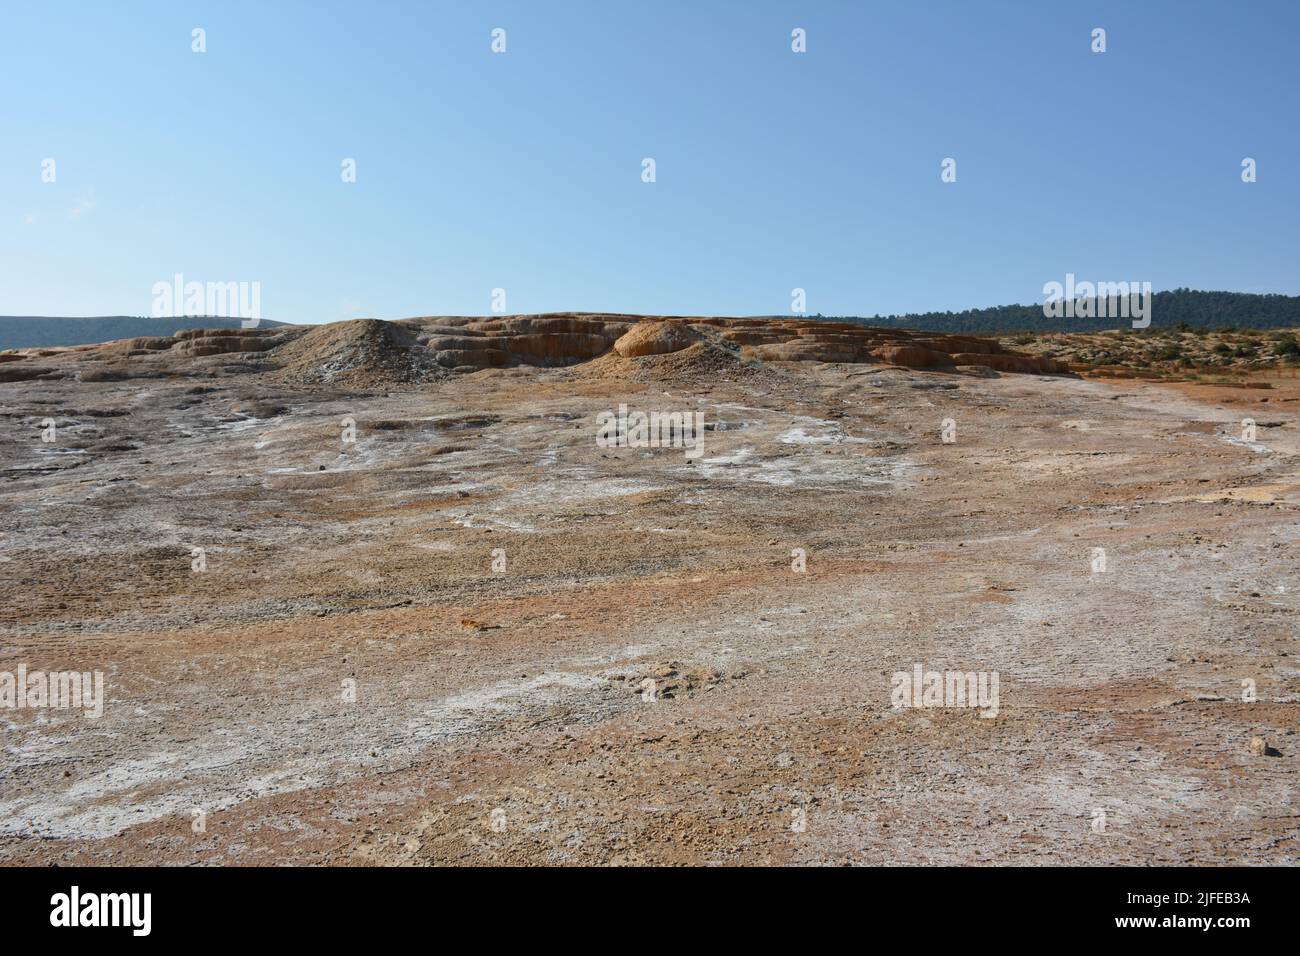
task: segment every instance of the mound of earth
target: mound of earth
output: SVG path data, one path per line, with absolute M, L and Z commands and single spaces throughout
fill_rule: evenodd
M 669 320 L 638 323 L 614 343 L 614 350 L 622 357 L 637 357 L 670 353 L 682 350 L 701 340 L 700 334 L 682 322 Z
M 281 366 L 274 378 L 286 384 L 299 385 L 327 384 L 363 388 L 419 383 L 445 377 L 448 373 L 425 348 L 420 347 L 413 332 L 399 324 L 370 319 L 359 319 L 315 327 L 278 348 L 274 357 Z
M 620 380 L 631 383 L 680 382 L 703 378 L 732 381 L 779 374 L 770 366 L 754 358 L 742 355 L 739 349 L 717 340 L 701 339 L 677 351 L 631 357 L 624 357 L 616 350 L 577 367 L 573 372 L 578 379 L 599 381 Z

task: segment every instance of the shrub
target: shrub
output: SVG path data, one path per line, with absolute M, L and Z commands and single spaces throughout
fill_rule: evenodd
M 1294 334 L 1289 333 L 1279 338 L 1273 346 L 1272 351 L 1275 356 L 1284 357 L 1300 357 L 1300 345 L 1297 341 Z

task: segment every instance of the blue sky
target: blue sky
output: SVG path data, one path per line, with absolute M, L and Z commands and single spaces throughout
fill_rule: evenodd
M 1299 3 L 982 3 L 568 2 L 124 3 L 6 4 L 0 34 L 0 314 L 150 314 L 153 284 L 181 272 L 187 280 L 260 282 L 263 316 L 293 322 L 491 312 L 491 290 L 504 287 L 508 312 L 592 310 L 679 314 L 787 313 L 793 287 L 806 289 L 808 312 L 867 315 L 1041 301 L 1043 284 L 1072 272 L 1081 279 L 1300 295 Z M 807 53 L 790 51 L 792 28 L 807 30 Z M 1257 160 L 1258 182 L 1241 182 L 1242 158 Z M 507 52 L 490 52 L 492 28 L 506 29 Z M 957 160 L 957 182 L 940 182 L 943 158 Z M 1106 28 L 1106 53 L 1090 51 L 1093 27 Z M 207 53 L 191 52 L 192 28 L 206 30 Z M 357 183 L 341 182 L 342 159 L 356 159 Z M 642 158 L 655 158 L 657 182 L 641 182 Z M 41 182 L 43 159 L 56 160 L 56 182 Z

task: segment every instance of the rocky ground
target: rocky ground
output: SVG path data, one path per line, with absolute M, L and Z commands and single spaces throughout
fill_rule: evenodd
M 1162 380 L 1212 380 L 1239 378 L 1268 371 L 1294 379 L 1300 372 L 1300 346 L 1294 329 L 1264 330 L 1224 328 L 1218 330 L 1154 326 L 1143 330 L 1128 329 L 1094 333 L 1024 333 L 1005 336 L 999 340 L 1003 346 L 1067 363 L 1073 371 L 1092 376 Z
M 923 371 L 890 361 L 883 348 L 943 349 L 944 343 L 848 342 L 849 362 L 781 342 L 730 341 L 697 324 L 672 330 L 673 350 L 610 349 L 631 326 L 608 329 L 580 363 L 550 367 L 546 340 L 512 342 L 500 366 L 471 371 L 420 322 L 280 335 L 269 347 L 123 345 L 23 353 L 0 388 L 0 669 L 103 671 L 107 696 L 102 718 L 54 709 L 0 710 L 0 863 L 383 864 L 1295 863 L 1297 855 L 1297 559 L 1300 548 L 1300 385 L 1281 377 L 1255 389 L 1003 373 L 965 360 Z M 999 709 L 891 706 L 892 674 L 922 669 L 999 675 Z M 703 449 L 600 447 L 597 415 L 629 410 L 703 413 Z

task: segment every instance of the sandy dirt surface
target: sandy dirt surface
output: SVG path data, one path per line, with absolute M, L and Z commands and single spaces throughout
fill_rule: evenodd
M 341 864 L 1293 864 L 1300 849 L 1296 811 L 1300 533 L 1300 433 L 1295 404 L 1197 393 L 1198 387 L 798 362 L 698 370 L 647 359 L 485 370 L 409 388 L 358 394 L 292 387 L 251 374 L 1 383 L 0 670 L 103 671 L 107 698 L 101 718 L 55 709 L 1 710 L 0 864 Z M 618 408 L 704 413 L 704 449 L 598 447 L 595 417 Z M 892 707 L 892 674 L 923 668 L 999 675 L 997 716 L 969 707 Z

